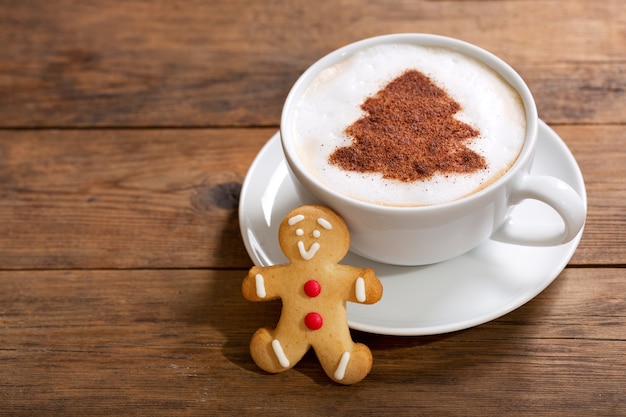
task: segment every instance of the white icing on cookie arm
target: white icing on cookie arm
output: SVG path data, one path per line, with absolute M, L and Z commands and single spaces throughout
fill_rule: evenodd
M 276 279 L 279 266 L 274 266 L 270 267 L 252 267 L 242 285 L 242 290 L 244 297 L 250 301 L 266 301 L 275 299 L 279 297 Z
M 355 290 L 356 300 L 359 302 L 364 303 L 366 300 L 365 282 L 363 278 L 362 277 L 358 277 L 355 284 Z
M 265 298 L 267 294 L 266 292 L 264 279 L 263 275 L 259 274 L 256 274 L 255 276 L 256 296 L 260 298 Z
M 383 291 L 382 284 L 375 274 L 373 270 L 369 268 L 366 268 L 355 271 L 358 277 L 353 282 L 353 292 L 349 301 L 367 304 L 373 304 L 377 302 L 381 299 Z

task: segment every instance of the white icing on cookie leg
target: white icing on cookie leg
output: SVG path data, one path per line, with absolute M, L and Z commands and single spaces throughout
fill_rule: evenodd
M 350 353 L 348 352 L 344 352 L 336 369 L 334 374 L 334 378 L 339 381 L 340 381 L 344 378 L 346 369 L 349 361 L 350 359 Z
M 298 241 L 298 247 L 300 254 L 301 255 L 303 259 L 308 260 L 312 259 L 313 257 L 319 249 L 320 248 L 320 244 L 318 242 L 314 242 L 308 250 L 305 249 L 304 244 L 302 241 Z
M 290 363 L 284 352 L 280 343 L 276 338 L 272 342 L 272 347 L 275 354 L 279 362 L 284 368 L 288 368 L 290 365 Z
M 365 283 L 363 278 L 362 277 L 358 277 L 355 286 L 356 298 L 358 302 L 365 302 L 366 300 Z
M 264 281 L 264 277 L 260 274 L 256 274 L 255 278 L 256 290 L 256 295 L 260 298 L 265 298 L 266 296 L 266 291 Z

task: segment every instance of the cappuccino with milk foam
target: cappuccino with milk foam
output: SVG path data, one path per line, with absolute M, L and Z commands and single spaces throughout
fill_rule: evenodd
M 299 159 L 313 175 L 337 193 L 374 204 L 396 206 L 415 206 L 447 203 L 481 190 L 502 176 L 515 162 L 523 146 L 525 135 L 526 117 L 523 104 L 517 91 L 497 73 L 476 59 L 447 48 L 397 43 L 370 46 L 347 57 L 342 61 L 321 71 L 311 82 L 304 93 L 297 101 L 291 130 Z M 416 75 L 421 84 L 414 89 L 405 77 L 409 72 Z M 372 115 L 369 103 L 374 99 L 381 114 Z M 397 164 L 409 164 L 402 168 L 403 175 L 395 175 Z M 462 167 L 472 154 L 475 165 Z M 402 108 L 402 120 L 396 124 L 398 108 Z M 414 142 L 406 133 L 416 131 Z M 440 116 L 447 111 L 454 120 Z M 457 165 L 456 169 L 449 168 L 451 160 Z M 366 137 L 358 137 L 357 132 L 365 132 Z M 395 136 L 396 130 L 401 130 L 404 134 Z M 379 128 L 381 119 L 388 123 Z M 363 149 L 372 153 L 368 156 L 363 154 Z M 459 137 L 461 127 L 466 132 Z M 406 94 L 397 89 L 407 88 Z M 360 150 L 350 149 L 358 144 Z M 397 147 L 405 154 L 398 154 Z

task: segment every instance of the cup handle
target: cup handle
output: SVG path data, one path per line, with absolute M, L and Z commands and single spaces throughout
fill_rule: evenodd
M 493 234 L 492 239 L 503 242 L 531 246 L 549 246 L 563 244 L 569 242 L 577 235 L 584 225 L 586 216 L 586 205 L 583 200 L 573 188 L 562 180 L 549 176 L 526 175 L 516 186 L 509 197 L 509 203 L 514 206 L 526 199 L 534 199 L 549 205 L 558 213 L 562 220 L 561 224 L 539 224 L 520 221 L 515 219 L 514 213 L 509 213 L 501 227 Z

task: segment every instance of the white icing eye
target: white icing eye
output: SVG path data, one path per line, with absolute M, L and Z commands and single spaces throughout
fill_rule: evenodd
M 296 231 L 296 235 L 301 236 L 304 234 L 303 230 L 301 229 L 297 229 Z
M 288 222 L 289 225 L 293 225 L 303 220 L 304 218 L 304 216 L 300 214 L 298 215 L 296 215 L 289 219 Z
M 313 235 L 315 238 L 319 238 L 321 234 L 319 230 L 315 230 L 313 231 Z
M 318 218 L 317 223 L 321 225 L 323 227 L 328 230 L 330 230 L 332 229 L 332 225 L 330 222 L 323 218 Z

